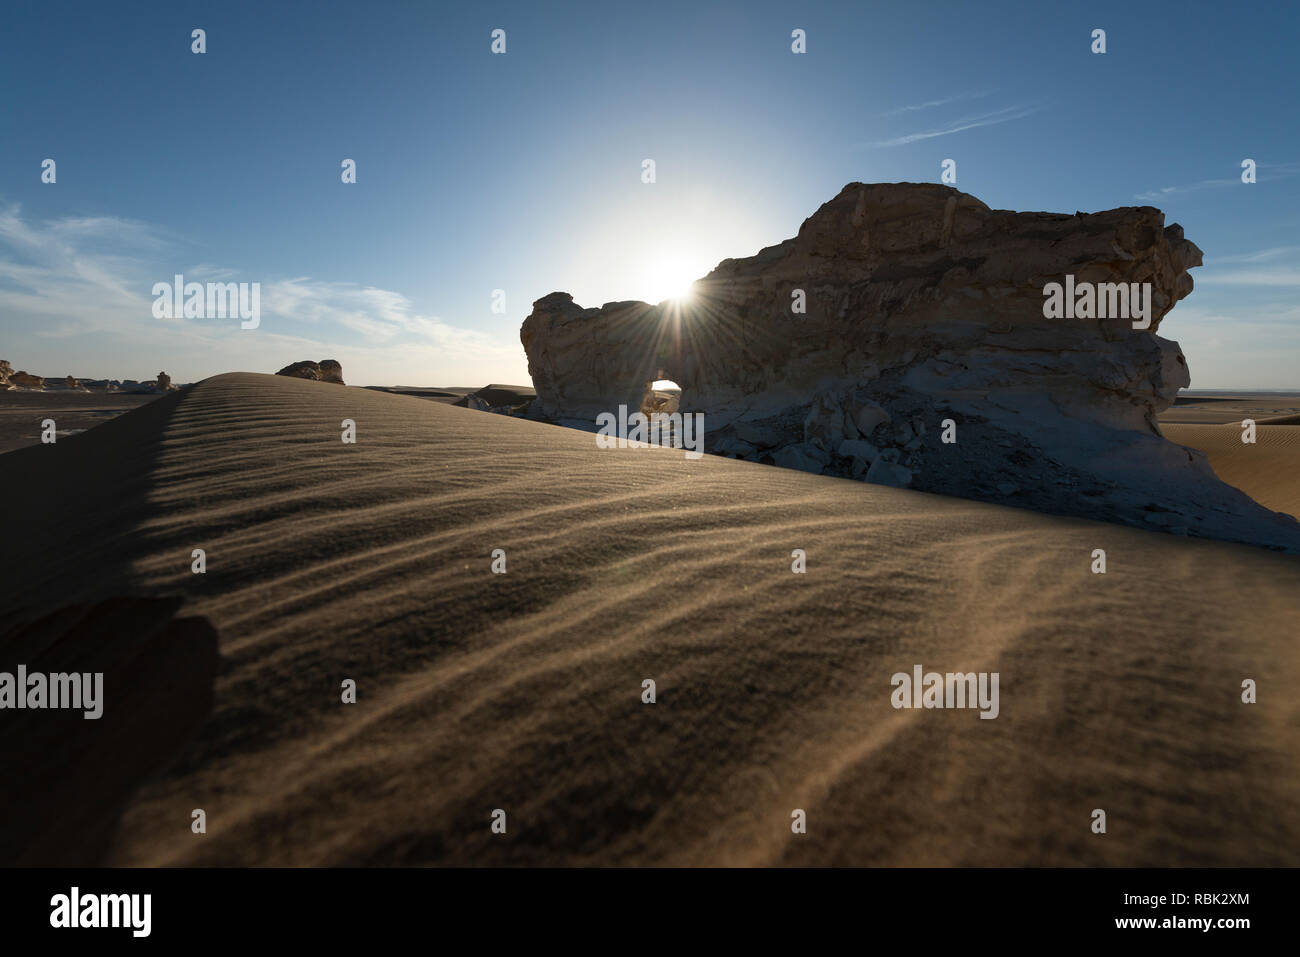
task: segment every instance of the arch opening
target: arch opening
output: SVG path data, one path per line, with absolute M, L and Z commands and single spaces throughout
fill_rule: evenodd
M 646 389 L 640 405 L 640 411 L 647 416 L 655 414 L 671 414 L 680 411 L 682 388 L 673 380 L 666 378 L 662 370 L 660 370 L 659 377 L 646 384 Z

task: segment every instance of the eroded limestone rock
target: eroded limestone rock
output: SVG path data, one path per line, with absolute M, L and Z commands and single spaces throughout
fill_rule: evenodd
M 29 374 L 24 371 L 19 371 L 10 374 L 8 378 L 11 385 L 19 388 L 37 390 L 43 390 L 45 381 L 43 377 Z
M 617 302 L 585 309 L 558 291 L 536 301 L 520 332 L 537 394 L 529 415 L 566 424 L 586 423 L 623 405 L 636 409 L 654 379 L 669 378 L 681 385 L 680 411 L 705 413 L 705 449 L 765 462 L 949 494 L 1152 527 L 1146 516 L 1162 511 L 1177 512 L 1189 534 L 1239 540 L 1300 552 L 1300 526 L 1218 481 L 1200 454 L 1163 440 L 1155 418 L 1191 380 L 1179 345 L 1157 334 L 1163 319 L 1194 287 L 1188 269 L 1201 264 L 1201 251 L 1152 206 L 1068 214 L 992 210 L 973 196 L 939 184 L 852 184 L 805 221 L 796 236 L 746 259 L 726 259 L 698 283 L 688 304 Z M 1135 284 L 1149 293 L 1149 322 L 1136 329 L 1131 317 L 1048 319 L 1043 305 L 1048 284 Z
M 305 360 L 293 363 L 279 370 L 276 375 L 295 377 L 338 384 L 345 384 L 342 375 L 341 364 L 335 360 L 324 359 L 319 362 Z

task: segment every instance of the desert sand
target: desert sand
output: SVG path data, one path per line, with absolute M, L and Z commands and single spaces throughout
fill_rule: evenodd
M 180 865 L 460 864 L 1293 865 L 1300 850 L 1300 647 L 1300 559 L 1248 546 L 1191 539 L 732 460 L 654 448 L 597 450 L 590 434 L 405 396 L 269 375 L 228 374 L 158 399 L 85 433 L 0 457 L 0 492 L 8 503 L 3 622 L 47 617 L 4 638 L 2 664 L 51 660 L 89 642 L 109 678 L 103 719 L 74 722 L 80 748 L 23 755 L 26 738 L 0 743 L 0 754 L 18 755 L 0 811 L 0 856 L 21 862 Z M 918 664 L 937 671 L 998 671 L 1002 705 L 995 721 L 968 710 L 894 710 L 890 676 Z M 68 608 L 119 598 L 94 628 Z M 1240 702 L 1242 679 L 1259 680 L 1259 704 Z M 807 574 L 791 573 L 791 550 L 807 550 Z M 1107 811 L 1107 834 L 1090 832 L 1092 809 Z M 340 442 L 342 419 L 356 420 L 356 445 Z M 807 834 L 791 833 L 792 810 L 807 811 Z M 1107 550 L 1107 574 L 1089 571 L 1096 548 Z M 343 680 L 357 681 L 357 704 L 340 701 Z M 193 809 L 206 811 L 207 834 L 191 833 Z M 496 808 L 507 811 L 507 834 L 489 830 Z M 492 550 L 505 549 L 507 573 L 492 574 Z M 657 682 L 657 703 L 641 703 L 645 678 Z M 207 574 L 191 573 L 192 550 L 202 548 Z
M 1300 395 L 1275 393 L 1183 397 L 1160 417 L 1161 432 L 1170 440 L 1206 453 L 1211 466 L 1220 479 L 1244 491 L 1258 502 L 1272 509 L 1300 517 Z M 1242 421 L 1250 418 L 1256 422 L 1256 441 L 1252 444 L 1242 442 Z

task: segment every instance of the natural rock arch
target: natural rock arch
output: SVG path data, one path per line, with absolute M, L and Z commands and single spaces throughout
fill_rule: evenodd
M 683 389 L 683 411 L 705 413 L 706 450 L 822 472 L 1065 513 L 1300 550 L 1300 529 L 1217 480 L 1200 454 L 1163 440 L 1156 419 L 1191 378 L 1179 345 L 1157 335 L 1162 319 L 1194 287 L 1188 269 L 1201 264 L 1201 252 L 1153 206 L 1069 214 L 992 210 L 973 196 L 939 184 L 850 184 L 803 223 L 797 236 L 745 259 L 726 259 L 696 285 L 688 303 L 615 302 L 586 310 L 561 291 L 538 299 L 520 331 L 537 395 L 531 416 L 588 427 L 599 413 L 638 407 L 646 383 L 663 367 Z M 1045 315 L 1045 288 L 1065 283 L 1134 285 L 1149 294 L 1149 323 L 1135 329 L 1130 315 L 1074 320 Z M 945 421 L 956 425 L 956 443 L 940 441 Z

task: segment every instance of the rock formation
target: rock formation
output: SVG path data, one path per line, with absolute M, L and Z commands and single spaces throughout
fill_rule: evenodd
M 307 360 L 297 362 L 285 367 L 276 373 L 278 375 L 296 377 L 340 384 L 344 384 L 341 364 L 335 360 L 322 359 L 319 363 Z
M 536 396 L 535 390 L 529 387 L 497 384 L 493 383 L 451 403 L 456 406 L 518 417 L 526 416 Z
M 20 388 L 36 390 L 40 390 L 44 389 L 45 380 L 41 376 L 31 375 L 24 371 L 19 371 L 10 374 L 8 378 L 11 385 Z
M 13 373 L 13 370 L 8 360 L 0 360 L 0 390 L 9 390 L 17 387 L 11 384 L 10 379 Z
M 974 197 L 940 184 L 850 184 L 803 223 L 797 236 L 745 259 L 727 259 L 696 285 L 687 303 L 620 302 L 585 310 L 563 292 L 540 298 L 520 331 L 537 395 L 530 416 L 592 430 L 598 413 L 640 408 L 654 379 L 669 378 L 681 385 L 681 411 L 705 413 L 705 450 L 805 470 L 1196 535 L 1246 541 L 1300 552 L 1300 526 L 1216 480 L 1203 455 L 1162 439 L 1156 419 L 1190 379 L 1179 345 L 1156 334 L 1162 319 L 1194 287 L 1187 270 L 1201 263 L 1201 251 L 1153 207 L 1126 207 L 1094 214 L 994 211 Z M 1052 283 L 1072 292 L 1089 288 L 1088 307 L 1107 318 L 1048 318 Z M 1148 295 L 1149 323 L 1137 329 L 1117 284 Z
M 341 364 L 338 361 L 329 359 L 322 359 L 319 364 L 319 374 L 320 380 L 337 384 L 345 384 L 343 377 Z
M 168 392 L 171 388 L 171 377 L 164 372 L 160 372 L 157 377 L 156 381 L 158 392 Z

